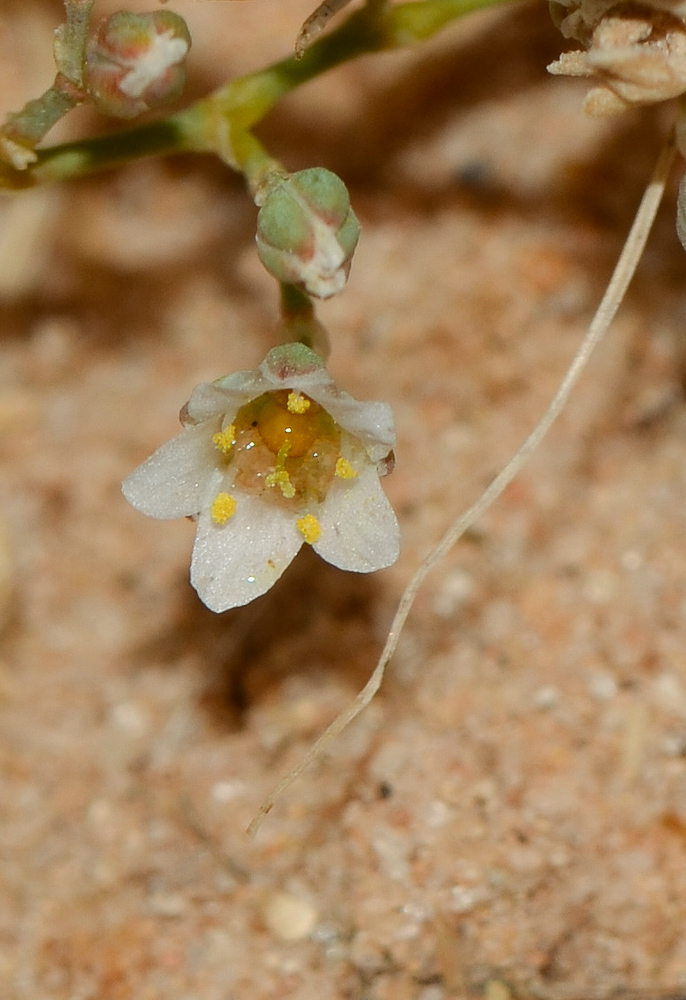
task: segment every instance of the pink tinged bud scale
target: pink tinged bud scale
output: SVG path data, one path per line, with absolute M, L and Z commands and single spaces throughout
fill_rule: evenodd
M 86 85 L 90 96 L 97 108 L 105 114 L 124 119 L 129 119 L 174 100 L 181 94 L 185 81 L 185 61 L 191 46 L 191 37 L 185 21 L 178 15 L 166 10 L 140 14 L 118 11 L 102 21 L 88 43 L 86 55 Z
M 311 296 L 327 298 L 341 291 L 345 285 L 360 232 L 359 223 L 351 207 L 348 192 L 343 182 L 333 173 L 323 168 L 311 168 L 296 173 L 276 182 L 266 194 L 258 215 L 256 240 L 259 257 L 268 271 L 280 281 L 304 288 Z

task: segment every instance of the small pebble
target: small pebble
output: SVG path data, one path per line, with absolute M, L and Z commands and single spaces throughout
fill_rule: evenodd
M 443 1000 L 446 996 L 445 990 L 439 985 L 432 984 L 424 988 L 418 995 L 418 1000 Z
M 589 677 L 587 684 L 587 688 L 590 695 L 595 701 L 609 701 L 617 694 L 618 686 L 616 679 L 610 674 L 602 672 L 596 672 Z
M 512 993 L 508 985 L 501 980 L 494 979 L 487 982 L 484 991 L 485 1000 L 511 1000 Z
M 134 702 L 131 701 L 127 702 L 121 702 L 113 706 L 111 713 L 112 718 L 118 728 L 124 731 L 129 735 L 133 737 L 139 737 L 145 734 L 149 727 L 149 721 L 146 712 L 138 705 Z
M 280 892 L 273 892 L 266 899 L 263 910 L 263 918 L 266 926 L 273 936 L 277 939 L 284 942 L 292 942 L 302 940 L 310 936 L 315 928 L 318 918 L 318 912 L 312 904 L 291 894 Z
M 615 574 L 610 571 L 599 569 L 589 571 L 586 575 L 583 585 L 583 592 L 584 596 L 591 604 L 600 606 L 608 604 L 614 599 L 617 587 L 617 578 Z
M 187 907 L 185 899 L 180 894 L 174 893 L 157 893 L 150 898 L 149 903 L 150 910 L 155 914 L 163 917 L 172 918 L 180 917 L 186 911 Z
M 210 793 L 213 800 L 220 803 L 231 802 L 245 796 L 248 789 L 246 782 L 238 780 L 224 781 L 215 783 L 212 787 Z
M 547 710 L 556 706 L 560 699 L 560 694 L 559 689 L 552 685 L 543 685 L 534 692 L 533 703 L 535 708 L 541 710 Z

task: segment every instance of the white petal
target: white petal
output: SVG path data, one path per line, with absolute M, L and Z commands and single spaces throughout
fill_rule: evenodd
M 124 496 L 136 509 L 149 516 L 162 519 L 168 519 L 196 514 L 199 510 L 208 487 L 208 481 L 217 471 L 216 451 L 211 440 L 215 427 L 211 421 L 185 429 L 181 434 L 164 444 L 126 478 L 122 485 Z
M 218 415 L 226 415 L 229 420 L 233 419 L 238 409 L 271 388 L 267 382 L 257 371 L 238 372 L 211 383 L 201 383 L 194 389 L 189 400 L 182 411 L 182 419 L 184 423 L 196 424 Z
M 387 403 L 374 401 L 360 402 L 346 393 L 331 387 L 321 387 L 307 393 L 327 411 L 338 425 L 356 437 L 363 443 L 371 461 L 375 463 L 386 457 L 396 444 L 396 436 L 392 409 Z
M 199 517 L 191 567 L 191 582 L 201 599 L 211 610 L 218 612 L 244 605 L 266 592 L 279 578 L 300 549 L 303 539 L 297 529 L 293 515 L 258 497 L 253 497 L 233 491 L 237 504 L 235 514 L 224 526 L 214 524 L 208 509 L 203 509 Z
M 392 565 L 399 556 L 399 527 L 395 513 L 380 485 L 377 473 L 371 464 L 365 464 L 358 477 L 350 480 L 335 479 L 319 513 L 321 532 L 320 538 L 313 546 L 320 556 L 341 569 L 359 572 L 371 572 Z

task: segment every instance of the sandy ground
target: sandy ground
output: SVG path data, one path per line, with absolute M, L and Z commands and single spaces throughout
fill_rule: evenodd
M 629 298 L 566 414 L 532 464 L 426 583 L 382 692 L 367 712 L 278 805 L 253 843 L 244 830 L 265 794 L 361 685 L 375 662 L 398 597 L 419 560 L 522 440 L 546 405 L 596 306 L 659 148 L 664 116 L 646 110 L 601 123 L 580 116 L 583 85 L 545 76 L 561 44 L 542 4 L 478 15 L 418 51 L 362 60 L 304 88 L 265 123 L 260 135 L 290 168 L 325 164 L 346 178 L 364 230 L 348 289 L 320 312 L 332 335 L 331 373 L 354 396 L 390 401 L 399 426 L 398 467 L 385 485 L 402 521 L 403 553 L 397 566 L 372 577 L 345 575 L 304 552 L 270 594 L 246 609 L 215 616 L 200 604 L 187 581 L 192 524 L 148 521 L 123 502 L 119 481 L 177 428 L 176 413 L 197 382 L 256 364 L 273 343 L 277 294 L 253 251 L 254 210 L 238 179 L 209 158 L 138 164 L 120 172 L 3 201 L 0 235 L 0 575 L 3 627 L 0 667 L 0 995 L 9 1000 L 436 1000 L 608 996 L 614 989 L 686 988 L 686 562 L 684 355 L 686 259 L 674 233 L 674 183 Z M 270 0 L 233 4 L 178 3 L 195 33 L 191 95 L 286 52 L 309 5 Z M 50 38 L 61 4 L 5 2 L 0 15 L 2 110 L 15 108 L 50 82 Z M 94 118 L 79 112 L 62 136 L 95 127 Z

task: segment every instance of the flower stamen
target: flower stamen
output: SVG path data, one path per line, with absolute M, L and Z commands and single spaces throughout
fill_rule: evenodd
M 335 470 L 335 475 L 340 478 L 348 480 L 356 478 L 359 474 L 348 460 L 340 456 L 337 460 Z
M 224 431 L 220 431 L 214 434 L 212 438 L 212 442 L 219 451 L 224 455 L 228 455 L 231 451 L 236 441 L 236 429 L 234 424 L 229 424 Z
M 211 509 L 211 516 L 214 523 L 221 526 L 227 523 L 235 513 L 237 505 L 235 498 L 227 493 L 223 492 L 218 494 L 213 501 Z
M 318 520 L 313 514 L 309 513 L 303 517 L 296 519 L 296 525 L 306 542 L 311 545 L 317 542 L 321 533 L 321 528 Z
M 310 408 L 311 402 L 308 398 L 295 391 L 291 391 L 288 396 L 287 403 L 287 408 L 290 413 L 303 414 Z

